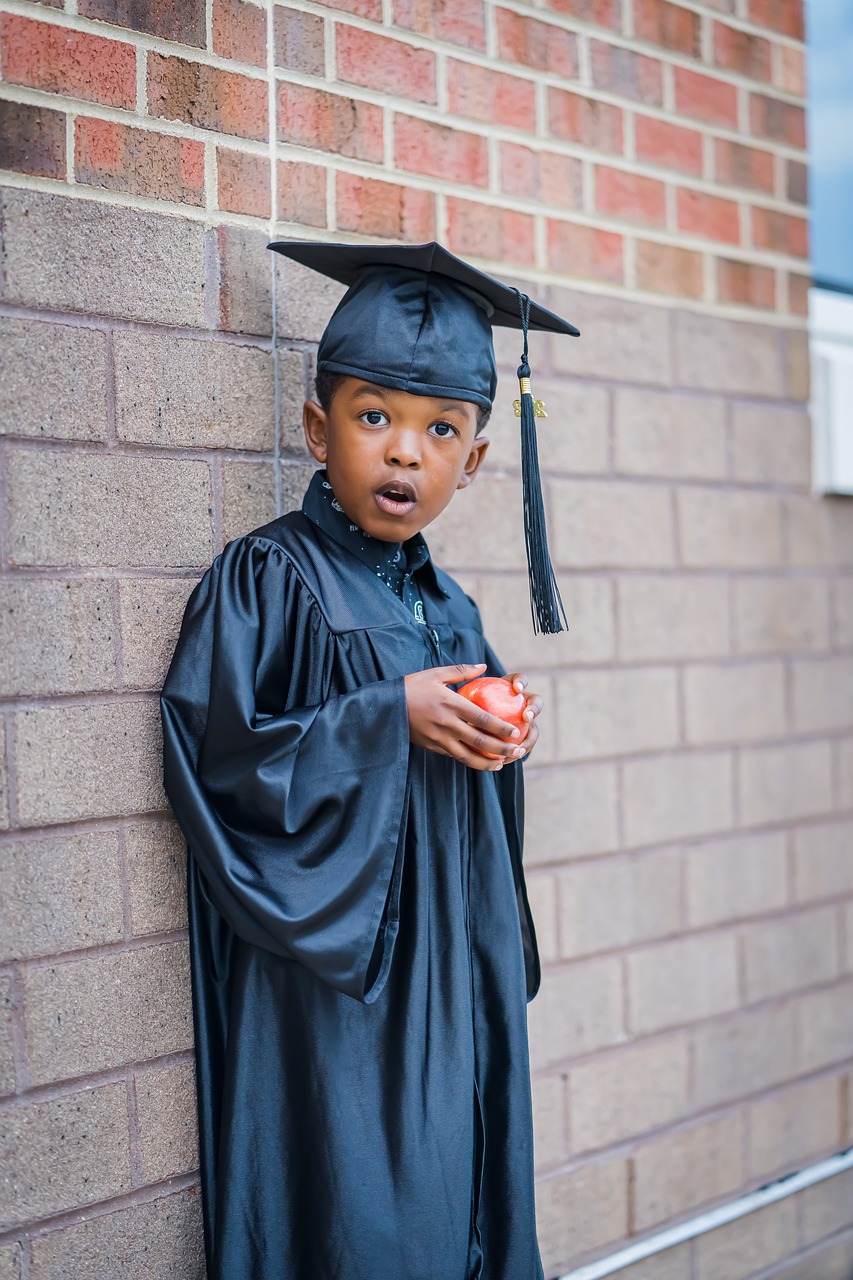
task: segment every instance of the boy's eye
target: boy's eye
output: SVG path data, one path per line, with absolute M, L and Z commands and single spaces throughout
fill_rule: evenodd
M 388 417 L 382 412 L 378 410 L 370 410 L 358 415 L 371 426 L 378 426 L 388 424 Z
M 458 434 L 456 428 L 450 423 L 442 421 L 432 424 L 431 431 L 433 428 L 440 438 L 447 438 L 453 434 Z

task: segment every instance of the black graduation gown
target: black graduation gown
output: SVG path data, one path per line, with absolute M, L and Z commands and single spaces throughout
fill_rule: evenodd
M 206 1250 L 209 1280 L 543 1280 L 535 1227 L 531 1102 L 525 1006 L 540 986 L 539 960 L 522 870 L 522 765 L 481 773 L 409 743 L 403 676 L 428 666 L 489 661 L 491 674 L 504 674 L 484 638 L 476 605 L 429 560 L 417 575 L 429 627 L 422 626 L 364 563 L 296 511 L 227 544 L 191 595 L 161 698 L 166 792 L 188 843 L 188 894 Z

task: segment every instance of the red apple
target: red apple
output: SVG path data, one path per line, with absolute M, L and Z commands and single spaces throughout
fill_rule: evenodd
M 515 691 L 509 680 L 503 678 L 487 677 L 483 676 L 470 681 L 459 688 L 457 692 L 488 712 L 509 723 L 520 730 L 520 737 L 512 741 L 517 746 L 527 735 L 531 723 L 524 718 L 526 703 L 525 695 Z M 490 753 L 480 752 L 491 759 L 503 758 Z

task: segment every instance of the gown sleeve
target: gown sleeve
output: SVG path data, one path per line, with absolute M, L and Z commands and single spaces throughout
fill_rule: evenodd
M 317 609 L 305 611 L 306 591 L 284 550 L 276 544 L 247 536 L 230 542 L 192 592 L 160 700 L 164 742 L 164 782 L 167 796 L 203 876 L 211 899 L 234 933 L 251 944 L 300 963 L 333 988 L 366 1004 L 376 1000 L 385 983 L 397 931 L 408 786 L 409 735 L 403 678 L 375 681 L 313 705 L 291 705 L 288 695 L 307 624 L 317 626 Z

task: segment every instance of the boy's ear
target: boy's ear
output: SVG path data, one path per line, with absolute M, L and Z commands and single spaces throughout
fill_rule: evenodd
M 328 446 L 327 432 L 328 426 L 327 414 L 317 401 L 305 400 L 303 408 L 303 428 L 308 449 L 316 460 L 321 464 L 325 464 L 327 460 Z
M 480 435 L 475 439 L 465 464 L 462 476 L 457 486 L 458 490 L 467 487 L 473 480 L 487 452 L 490 441 L 487 437 Z

